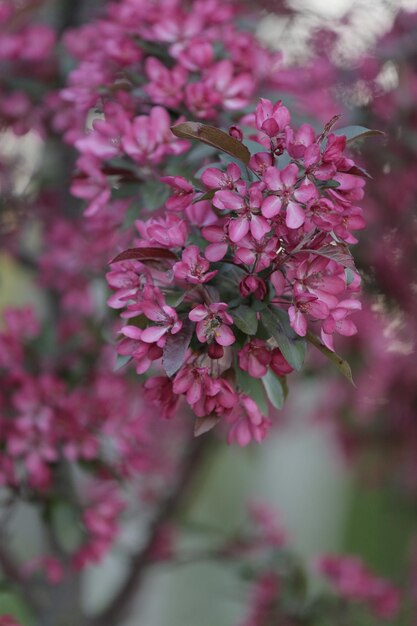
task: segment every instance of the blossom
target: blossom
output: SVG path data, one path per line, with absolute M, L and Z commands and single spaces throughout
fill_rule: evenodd
M 264 280 L 258 276 L 254 275 L 248 275 L 240 281 L 239 286 L 239 291 L 243 297 L 247 297 L 252 293 L 256 299 L 263 300 L 266 296 L 267 292 L 267 288 L 266 284 Z
M 191 284 L 200 284 L 208 282 L 217 274 L 217 270 L 209 271 L 210 265 L 206 259 L 200 255 L 198 246 L 190 245 L 182 252 L 182 260 L 174 264 L 173 269 L 174 275 L 177 280 L 184 281 Z
M 319 300 L 319 298 L 313 295 L 307 294 L 302 295 L 296 295 L 294 299 L 294 304 L 290 306 L 288 311 L 289 315 L 290 323 L 292 327 L 298 335 L 305 336 L 307 332 L 307 325 L 306 314 L 307 314 L 314 319 L 326 319 L 328 315 L 329 311 L 328 307 L 325 302 Z
M 257 339 L 253 339 L 245 345 L 238 353 L 240 368 L 248 372 L 251 377 L 258 378 L 263 377 L 267 372 L 268 367 L 271 361 L 271 355 L 264 341 Z
M 227 417 L 227 421 L 231 424 L 228 434 L 228 444 L 235 442 L 242 447 L 246 447 L 253 439 L 259 444 L 266 436 L 269 428 L 271 424 L 270 420 L 263 416 L 254 400 L 250 397 L 244 394 L 240 394 L 238 403 L 232 411 Z
M 167 112 L 163 107 L 155 106 L 151 110 L 149 115 L 140 115 L 134 118 L 131 124 L 126 130 L 122 140 L 122 147 L 126 153 L 142 166 L 149 163 L 159 164 L 167 155 L 174 154 L 179 155 L 186 150 L 189 144 L 185 141 L 176 139 L 174 135 L 170 132 L 171 121 Z
M 174 190 L 174 194 L 166 201 L 166 209 L 174 211 L 182 211 L 188 208 L 192 202 L 194 195 L 194 190 L 192 185 L 185 179 L 179 176 L 167 176 L 161 177 L 161 181 L 169 185 Z
M 140 338 L 142 342 L 149 343 L 157 342 L 167 333 L 176 334 L 182 329 L 182 323 L 179 319 L 175 309 L 167 305 L 160 305 L 148 300 L 142 303 L 141 308 L 146 317 L 151 320 L 157 322 L 157 326 L 150 326 L 143 330 Z
M 136 371 L 139 375 L 145 372 L 151 367 L 153 361 L 157 360 L 162 357 L 163 351 L 157 344 L 142 342 L 142 336 L 143 330 L 135 326 L 129 326 L 129 325 L 122 328 L 121 333 L 124 337 L 117 347 L 118 354 L 125 356 L 131 356 L 134 360 L 136 364 Z
M 201 343 L 210 343 L 214 341 L 223 346 L 229 346 L 235 342 L 235 337 L 232 331 L 229 327 L 233 323 L 233 319 L 227 311 L 228 307 L 226 303 L 218 302 L 220 303 L 212 303 L 208 305 L 199 305 L 193 308 L 189 314 L 189 320 L 197 322 L 196 329 L 197 337 Z
M 299 228 L 305 222 L 305 213 L 302 205 L 310 199 L 316 193 L 313 185 L 307 182 L 299 187 L 295 188 L 299 173 L 297 165 L 291 163 L 281 171 L 273 167 L 268 168 L 263 175 L 263 179 L 267 186 L 271 191 L 278 192 L 276 196 L 270 196 L 262 206 L 262 212 L 265 217 L 273 217 L 279 213 L 282 208 L 286 209 L 286 225 L 291 229 Z

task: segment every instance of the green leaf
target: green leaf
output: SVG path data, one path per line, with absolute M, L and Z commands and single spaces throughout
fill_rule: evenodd
M 161 208 L 165 203 L 169 196 L 170 191 L 168 186 L 158 181 L 149 181 L 140 185 L 140 189 L 143 207 L 151 211 Z
M 352 375 L 351 369 L 349 363 L 341 357 L 336 353 L 330 350 L 323 344 L 319 338 L 310 331 L 307 331 L 307 340 L 313 345 L 333 363 L 336 367 L 349 381 L 353 386 L 355 386 Z
M 212 200 L 217 190 L 215 189 L 210 189 L 201 195 L 197 196 L 193 201 L 193 205 L 194 204 L 201 201 L 208 200 Z
M 372 136 L 383 136 L 386 134 L 383 132 L 378 130 L 374 130 L 361 126 L 354 125 L 346 127 L 333 131 L 335 135 L 339 136 L 344 135 L 347 139 L 347 144 L 350 144 L 356 141 Z
M 196 417 L 194 425 L 194 437 L 198 437 L 208 432 L 214 428 L 218 424 L 221 419 L 218 415 L 210 415 L 208 416 L 200 417 Z
M 268 406 L 264 387 L 260 379 L 256 379 L 252 377 L 246 372 L 237 367 L 235 369 L 236 372 L 237 384 L 242 392 L 252 398 L 256 403 L 260 411 L 264 416 L 268 415 Z
M 217 128 L 197 122 L 192 122 L 188 121 L 171 127 L 172 133 L 179 138 L 188 139 L 194 139 L 216 148 L 221 151 L 226 153 L 240 160 L 247 165 L 250 159 L 250 153 L 247 147 L 227 133 Z
M 258 322 L 256 312 L 246 305 L 242 305 L 233 310 L 230 310 L 230 314 L 231 314 L 237 327 L 244 333 L 248 335 L 255 335 L 258 327 Z
M 113 372 L 117 371 L 126 365 L 132 360 L 132 356 L 130 355 L 117 355 L 116 362 L 115 366 L 113 368 Z
M 345 268 L 345 273 L 346 283 L 348 287 L 355 279 L 355 274 L 353 270 L 352 269 L 348 267 L 349 268 Z
M 288 363 L 297 371 L 301 369 L 305 358 L 306 350 L 306 343 L 305 339 L 296 334 L 290 325 L 287 313 L 281 309 L 268 307 L 261 314 L 262 322 L 269 334 L 275 341 Z
M 280 378 L 270 369 L 269 369 L 266 375 L 262 377 L 262 381 L 269 400 L 272 405 L 278 409 L 282 409 L 285 399 L 284 389 Z

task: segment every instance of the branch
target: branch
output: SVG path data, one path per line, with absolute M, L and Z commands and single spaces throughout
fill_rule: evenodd
M 3 533 L 0 538 L 0 567 L 6 579 L 16 586 L 22 594 L 25 602 L 29 608 L 36 612 L 39 608 L 39 603 L 32 591 L 31 587 L 27 584 L 27 580 L 23 577 L 19 567 L 5 547 L 6 538 Z
M 176 483 L 167 496 L 161 503 L 149 528 L 147 542 L 141 551 L 133 557 L 129 574 L 115 598 L 103 612 L 90 620 L 89 626 L 114 626 L 122 623 L 123 619 L 128 616 L 129 611 L 149 566 L 154 563 L 152 552 L 161 527 L 174 516 L 182 504 L 203 457 L 203 453 L 210 442 L 210 438 L 206 436 L 190 440 L 186 450 Z

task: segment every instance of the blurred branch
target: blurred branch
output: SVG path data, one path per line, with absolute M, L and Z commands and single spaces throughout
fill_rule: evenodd
M 189 488 L 196 474 L 197 469 L 201 464 L 205 451 L 210 445 L 211 437 L 206 436 L 190 440 L 184 455 L 182 466 L 179 471 L 176 483 L 165 498 L 160 504 L 155 516 L 149 527 L 148 538 L 144 547 L 132 560 L 130 571 L 124 583 L 114 599 L 104 611 L 89 622 L 89 626 L 114 626 L 122 623 L 122 620 L 126 617 L 139 590 L 147 568 L 155 563 L 152 553 L 161 528 L 177 513 L 183 503 Z
M 6 542 L 6 538 L 3 533 L 0 537 L 0 566 L 6 579 L 17 587 L 22 593 L 25 602 L 32 610 L 37 611 L 39 608 L 39 603 L 36 598 L 31 587 L 27 585 L 27 581 L 22 574 L 18 565 L 5 546 Z

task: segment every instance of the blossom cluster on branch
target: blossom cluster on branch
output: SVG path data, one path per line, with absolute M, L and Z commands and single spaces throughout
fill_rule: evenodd
M 329 91 L 324 99 L 314 83 L 332 84 L 338 71 L 324 57 L 300 68 L 283 67 L 281 54 L 264 48 L 251 31 L 245 4 L 212 0 L 121 0 L 106 3 L 99 16 L 75 28 L 56 29 L 41 23 L 41 0 L 0 2 L 0 22 L 6 33 L 0 40 L 0 127 L 8 141 L 23 136 L 36 137 L 37 168 L 23 187 L 19 159 L 0 153 L 1 229 L 5 228 L 4 246 L 16 266 L 37 274 L 37 307 L 6 310 L 0 334 L 0 481 L 5 514 L 0 531 L 12 534 L 14 514 L 23 501 L 35 510 L 43 538 L 34 555 L 9 554 L 7 541 L 0 550 L 0 564 L 14 588 L 20 590 L 39 624 L 62 609 L 42 587 L 56 585 L 73 606 L 78 606 L 79 572 L 123 545 L 123 520 L 135 520 L 146 537 L 138 536 L 125 580 L 92 624 L 122 623 L 147 568 L 208 558 L 248 565 L 254 587 L 245 625 L 320 618 L 323 623 L 362 616 L 392 620 L 399 607 L 399 593 L 353 557 L 325 557 L 317 563 L 334 590 L 315 597 L 299 592 L 309 575 L 270 513 L 258 507 L 251 510 L 252 527 L 205 554 L 182 554 L 180 543 L 181 524 L 174 522 L 210 438 L 191 440 L 190 413 L 194 414 L 194 434 L 202 434 L 217 425 L 230 441 L 242 446 L 265 438 L 285 400 L 292 371 L 302 369 L 308 341 L 351 379 L 349 365 L 334 352 L 334 335 L 353 336 L 360 314 L 360 277 L 348 248 L 365 225 L 361 209 L 367 172 L 353 160 L 348 148 L 371 132 L 364 127 L 339 128 L 338 107 Z M 410 368 L 395 380 L 392 360 L 380 358 L 387 371 L 378 380 L 414 386 Z M 379 275 L 388 279 L 379 236 L 368 249 L 381 254 Z M 113 292 L 106 307 L 104 276 L 110 258 L 114 258 L 107 281 Z M 345 381 L 334 388 L 339 407 L 348 387 Z M 413 193 L 412 175 L 403 175 L 401 188 Z M 391 199 L 390 182 L 377 180 L 384 196 Z M 135 369 L 113 367 L 117 350 L 120 366 L 130 360 Z M 14 626 L 16 620 L 2 615 L 0 625 Z M 308 95 L 309 117 L 299 115 Z M 292 93 L 291 114 L 283 101 Z M 373 328 L 374 344 L 383 331 Z M 322 129 L 313 118 L 327 122 Z
M 223 165 L 204 167 L 198 175 L 203 189 L 196 188 L 183 177 L 171 176 L 161 178 L 174 191 L 159 216 L 135 222 L 139 235 L 137 246 L 117 255 L 107 279 L 115 293 L 108 302 L 131 323 L 122 327 L 118 354 L 132 358 L 140 375 L 161 363 L 160 375 L 146 379 L 144 395 L 160 406 L 164 417 L 173 417 L 182 396 L 197 415 L 196 434 L 212 428 L 220 419 L 228 425 L 228 439 L 243 445 L 264 439 L 271 423 L 265 413 L 262 396 L 265 392 L 274 407 L 281 407 L 288 372 L 302 368 L 308 324 L 317 325 L 322 339 L 314 342 L 332 354 L 334 333 L 350 336 L 357 330 L 349 315 L 361 306 L 356 296 L 361 282 L 346 244 L 357 242 L 352 232 L 366 225 L 357 202 L 362 199 L 366 173 L 344 154 L 347 139 L 342 131 L 332 132 L 333 120 L 317 135 L 311 126 L 291 127 L 289 110 L 281 104 L 261 98 L 254 113 L 243 120 L 254 127 L 253 154 L 240 141 L 244 133 L 235 125 L 229 135 L 208 126 L 186 122 L 173 127 L 174 135 L 199 139 L 224 150 Z

